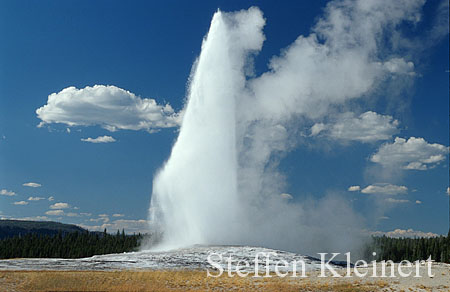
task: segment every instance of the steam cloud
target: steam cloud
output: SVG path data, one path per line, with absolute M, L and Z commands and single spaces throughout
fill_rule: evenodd
M 203 41 L 201 53 L 193 68 L 187 101 L 179 135 L 168 160 L 155 177 L 150 210 L 151 222 L 164 231 L 164 239 L 160 248 L 166 249 L 197 244 L 248 244 L 309 253 L 331 251 L 335 252 L 354 250 L 357 246 L 363 221 L 345 201 L 334 195 L 329 195 L 322 199 L 301 203 L 283 198 L 285 179 L 277 169 L 279 158 L 293 147 L 291 125 L 304 120 L 317 121 L 327 115 L 331 107 L 371 94 L 376 87 L 393 74 L 414 76 L 414 64 L 390 50 L 385 41 L 392 37 L 398 25 L 405 21 L 418 22 L 423 1 L 358 0 L 354 1 L 333 1 L 326 6 L 324 16 L 317 22 L 309 36 L 300 36 L 278 56 L 271 58 L 268 72 L 252 78 L 251 59 L 261 50 L 265 37 L 262 30 L 265 24 L 262 12 L 254 7 L 234 13 L 217 12 L 213 17 L 209 32 Z M 372 117 L 385 122 L 381 137 L 358 139 L 364 141 L 385 139 L 396 133 L 397 124 L 391 117 L 383 118 L 375 113 L 368 113 Z

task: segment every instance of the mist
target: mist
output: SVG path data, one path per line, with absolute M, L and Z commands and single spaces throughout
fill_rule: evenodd
M 360 0 L 356 1 L 334 1 L 329 3 L 308 36 L 299 36 L 293 43 L 271 59 L 266 72 L 258 76 L 253 75 L 252 60 L 262 48 L 265 38 L 263 30 L 266 21 L 261 10 L 256 7 L 229 13 L 218 11 L 214 14 L 209 31 L 203 41 L 200 55 L 193 66 L 180 130 L 170 156 L 154 178 L 150 210 L 150 226 L 164 232 L 164 237 L 157 249 L 170 249 L 198 244 L 243 245 L 255 245 L 304 253 L 356 251 L 364 240 L 364 215 L 354 210 L 348 201 L 335 194 L 318 194 L 317 199 L 299 202 L 280 195 L 285 192 L 287 179 L 278 169 L 279 162 L 290 151 L 300 145 L 294 129 L 301 123 L 316 123 L 348 101 L 369 96 L 392 75 L 411 75 L 414 71 L 414 63 L 400 55 L 389 41 L 394 35 L 397 42 L 400 37 L 397 27 L 403 22 L 418 23 L 423 1 Z

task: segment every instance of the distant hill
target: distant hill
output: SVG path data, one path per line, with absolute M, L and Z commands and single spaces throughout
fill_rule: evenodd
M 44 235 L 54 235 L 60 232 L 64 233 L 81 232 L 87 232 L 87 230 L 75 225 L 49 221 L 34 221 L 12 220 L 0 220 L 0 239 L 11 237 L 18 235 L 23 235 L 33 233 Z

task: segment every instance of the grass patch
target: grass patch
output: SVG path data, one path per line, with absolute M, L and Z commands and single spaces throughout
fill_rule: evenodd
M 254 278 L 250 277 L 242 278 L 236 276 L 232 278 L 225 275 L 217 278 L 206 277 L 206 271 L 192 271 L 183 270 L 179 271 L 0 271 L 0 287 L 5 291 L 13 291 L 60 292 L 65 291 L 76 292 L 125 291 L 134 292 L 199 291 L 275 291 L 279 292 L 296 291 L 337 292 L 359 292 L 380 291 L 388 286 L 385 282 L 362 283 L 356 280 L 348 282 L 330 280 L 329 282 L 317 281 L 313 279 L 285 278 L 274 277 L 270 278 Z

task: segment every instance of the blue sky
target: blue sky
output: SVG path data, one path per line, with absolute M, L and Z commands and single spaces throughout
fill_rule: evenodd
M 188 79 L 193 63 L 200 52 L 202 39 L 208 30 L 212 15 L 219 9 L 226 11 L 246 9 L 255 4 L 263 11 L 267 23 L 264 29 L 266 39 L 262 50 L 255 60 L 255 76 L 265 73 L 271 57 L 277 55 L 300 35 L 308 35 L 328 1 L 287 1 L 282 4 L 272 1 L 3 1 L 0 5 L 0 140 L 0 215 L 4 218 L 27 218 L 59 221 L 78 224 L 93 229 L 111 229 L 124 228 L 130 232 L 143 230 L 148 211 L 154 174 L 168 157 L 178 130 L 176 115 L 183 107 Z M 396 70 L 404 65 L 407 74 L 389 80 L 361 100 L 355 101 L 350 105 L 360 110 L 352 115 L 337 114 L 298 128 L 298 135 L 304 137 L 280 162 L 280 168 L 287 178 L 285 192 L 298 201 L 322 197 L 332 192 L 351 203 L 358 212 L 366 218 L 367 229 L 374 231 L 412 230 L 444 234 L 448 231 L 448 187 L 449 105 L 449 67 L 448 8 L 438 1 L 430 1 L 423 6 L 421 21 L 414 24 L 403 24 L 399 29 L 409 43 L 403 47 L 401 64 L 390 64 Z M 86 124 L 89 107 L 66 108 L 65 120 L 49 109 L 39 118 L 35 110 L 48 104 L 48 96 L 69 87 L 81 89 L 96 85 L 112 85 L 122 89 L 118 94 L 134 100 L 146 98 L 156 100 L 156 111 L 169 103 L 174 113 L 148 120 L 150 125 L 140 126 L 128 117 L 120 117 L 120 103 L 106 121 L 95 110 L 92 114 L 94 122 Z M 382 129 L 365 140 L 361 128 L 355 128 L 347 123 L 363 124 L 370 120 Z M 447 31 L 434 38 L 429 37 L 439 30 L 439 14 L 444 9 L 447 16 L 444 25 Z M 80 94 L 79 98 L 90 98 L 89 93 Z M 337 129 L 352 129 L 348 135 Z M 46 124 L 38 127 L 45 118 Z

